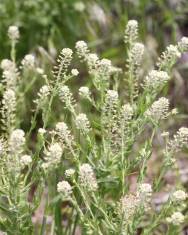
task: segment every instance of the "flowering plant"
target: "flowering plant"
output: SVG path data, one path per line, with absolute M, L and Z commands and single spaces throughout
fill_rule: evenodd
M 166 97 L 157 98 L 170 79 L 170 73 L 173 66 L 184 51 L 188 49 L 188 39 L 183 37 L 177 45 L 170 45 L 159 59 L 155 68 L 143 77 L 141 71 L 144 58 L 144 45 L 138 41 L 138 23 L 134 20 L 130 20 L 126 26 L 125 35 L 125 42 L 127 46 L 127 61 L 125 71 L 112 65 L 111 61 L 107 59 L 101 59 L 95 54 L 91 53 L 86 43 L 82 40 L 76 43 L 76 57 L 88 67 L 88 75 L 91 79 L 90 87 L 85 85 L 79 88 L 77 94 L 73 94 L 68 84 L 79 76 L 79 70 L 71 67 L 71 63 L 73 59 L 73 51 L 67 47 L 62 50 L 53 71 L 53 76 L 37 65 L 37 61 L 34 55 L 26 55 L 18 68 L 15 46 L 19 39 L 19 32 L 17 27 L 11 26 L 8 31 L 8 35 L 11 41 L 11 59 L 4 59 L 1 63 L 3 74 L 2 86 L 3 94 L 1 109 L 2 135 L 0 144 L 1 164 L 0 185 L 0 210 L 2 215 L 0 219 L 0 229 L 8 234 L 65 234 L 74 235 L 78 229 L 83 234 L 127 234 L 135 234 L 139 231 L 145 235 L 161 229 L 166 234 L 178 234 L 186 218 L 184 214 L 185 202 L 187 195 L 179 185 L 169 192 L 168 200 L 158 208 L 153 201 L 153 194 L 159 191 L 163 184 L 163 177 L 169 168 L 176 169 L 176 153 L 186 147 L 188 139 L 188 128 L 182 126 L 172 139 L 167 132 L 163 134 L 164 139 L 163 162 L 159 175 L 155 175 L 152 180 L 147 178 L 148 163 L 152 156 L 154 138 L 160 128 L 161 123 L 178 112 L 174 109 L 170 110 L 170 102 Z M 33 100 L 35 104 L 31 120 L 31 125 L 24 130 L 21 129 L 22 121 L 18 111 L 27 100 L 27 93 L 39 77 L 44 82 Z M 34 223 L 33 218 L 41 202 L 45 203 L 41 222 L 38 226 Z M 60 106 L 59 121 L 54 121 L 53 117 L 56 107 L 56 101 Z M 132 191 L 130 178 L 132 174 L 136 174 L 136 187 Z M 40 115 L 42 124 L 37 123 Z M 23 81 L 29 77 L 30 81 Z M 148 133 L 144 135 L 146 129 Z

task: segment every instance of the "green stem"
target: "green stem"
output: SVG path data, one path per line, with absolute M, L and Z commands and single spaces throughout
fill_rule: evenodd
M 15 64 L 16 60 L 16 52 L 15 47 L 16 43 L 15 40 L 12 40 L 11 43 L 11 59 Z

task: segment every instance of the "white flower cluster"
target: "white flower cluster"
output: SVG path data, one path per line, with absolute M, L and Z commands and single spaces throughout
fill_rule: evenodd
M 77 76 L 79 73 L 80 72 L 76 69 L 72 69 L 71 72 L 71 73 L 73 76 Z
M 23 130 L 19 129 L 14 129 L 16 130 L 13 130 L 10 136 L 8 143 L 8 148 L 10 152 L 16 155 L 17 154 L 21 153 L 23 151 L 23 147 L 25 143 L 25 134 Z
M 90 98 L 91 93 L 88 87 L 82 86 L 84 87 L 80 87 L 79 90 L 79 95 L 84 98 Z
M 65 198 L 69 198 L 71 196 L 72 192 L 72 188 L 70 184 L 66 181 L 62 181 L 58 183 L 57 186 L 57 192 L 61 193 Z
M 182 52 L 186 51 L 187 49 L 188 51 L 188 37 L 182 37 L 180 41 L 178 43 L 178 49 Z
M 125 196 L 121 198 L 120 203 L 120 212 L 123 216 L 124 223 L 125 222 L 127 222 L 130 218 L 131 220 L 131 218 L 136 212 L 140 205 L 140 200 L 137 196 L 130 194 L 129 195 L 125 195 Z
M 118 92 L 114 90 L 107 90 L 106 94 L 105 95 L 105 101 L 103 107 L 102 106 L 103 111 L 102 115 L 104 116 L 102 118 L 103 126 L 104 124 L 106 131 L 109 133 L 107 134 L 111 133 L 111 138 L 115 137 L 114 136 L 114 132 L 115 134 L 117 130 L 117 109 L 119 101 L 118 97 Z
M 84 133 L 87 134 L 90 130 L 90 124 L 88 119 L 86 115 L 87 114 L 81 113 L 76 117 L 75 121 L 76 127 L 76 128 L 80 130 Z
M 101 78 L 104 82 L 104 80 L 108 82 L 111 75 L 120 73 L 121 71 L 122 70 L 118 68 L 114 66 L 113 67 L 111 61 L 108 59 L 102 59 L 98 61 L 97 70 L 96 72 L 95 72 L 98 77 L 99 81 L 100 81 Z
M 69 170 L 68 168 L 65 172 L 65 176 L 68 178 L 70 178 L 75 174 L 75 170 L 71 168 Z
M 29 54 L 25 55 L 25 56 L 21 62 L 21 65 L 22 63 L 23 68 L 32 69 L 35 67 L 35 59 L 34 55 L 30 54 Z
M 72 95 L 68 86 L 64 85 L 60 88 L 60 90 L 59 94 L 60 94 L 61 101 L 66 103 L 67 102 L 70 100 L 71 100 Z
M 170 66 L 174 65 L 175 62 L 176 64 L 177 59 L 180 58 L 181 54 L 178 48 L 178 46 L 174 45 L 169 45 L 166 50 L 166 51 L 162 53 L 161 57 L 159 59 L 158 64 L 157 62 L 158 67 L 162 69 L 167 67 Z
M 70 130 L 68 128 L 67 124 L 63 122 L 58 122 L 56 125 L 55 129 L 57 134 L 65 144 L 69 147 L 72 145 L 73 137 L 71 134 Z
M 89 73 L 94 75 L 94 78 L 95 80 L 98 84 L 105 81 L 108 82 L 110 77 L 112 74 L 116 74 L 120 72 L 121 70 L 113 66 L 112 65 L 111 61 L 109 59 L 105 59 L 105 58 L 100 60 L 96 54 L 90 53 L 86 56 L 86 59 L 88 67 Z
M 47 131 L 43 128 L 39 128 L 38 131 L 38 132 L 40 135 L 44 135 L 46 132 Z
M 44 159 L 45 161 L 42 165 L 43 168 L 46 169 L 50 169 L 55 167 L 60 163 L 62 154 L 63 152 L 61 147 L 59 143 L 54 143 L 50 145 L 47 151 L 45 151 L 45 155 Z
M 176 152 L 180 151 L 181 150 L 183 146 L 188 144 L 188 128 L 184 127 L 181 127 L 178 131 L 174 136 L 172 140 L 169 141 L 168 146 L 169 151 Z
M 1 69 L 6 71 L 7 70 L 14 69 L 15 67 L 15 66 L 14 62 L 8 59 L 3 59 L 1 62 Z
M 87 58 L 88 52 L 89 52 L 87 43 L 84 41 L 78 41 L 75 46 L 77 54 L 78 54 L 78 57 L 84 60 L 85 60 L 86 56 Z
M 90 52 L 87 45 L 84 41 L 78 41 L 76 44 L 76 50 L 78 55 L 82 60 L 86 61 L 88 68 L 90 74 L 94 75 L 96 82 L 98 82 L 98 84 L 101 80 L 109 80 L 107 79 L 111 76 L 110 75 L 119 73 L 121 70 L 113 66 L 112 65 L 111 61 L 108 59 L 102 59 L 100 60 L 97 54 L 93 53 L 90 53 Z
M 148 75 L 146 77 L 144 83 L 144 87 L 151 89 L 157 90 L 155 89 L 159 88 L 169 81 L 170 78 L 168 74 L 166 73 L 168 72 L 162 71 L 153 70 L 151 71 L 150 71 Z
M 14 26 L 9 26 L 8 31 L 8 37 L 13 41 L 17 41 L 18 40 L 20 36 L 18 27 L 13 25 Z
M 139 190 L 138 190 L 141 195 L 149 196 L 149 198 L 152 194 L 152 186 L 150 184 L 146 183 L 143 183 L 139 185 Z
M 79 178 L 81 185 L 89 190 L 94 191 L 95 191 L 98 189 L 98 185 L 97 182 L 96 177 L 92 168 L 90 164 L 85 163 L 80 166 L 79 173 Z
M 21 166 L 24 167 L 29 165 L 32 161 L 32 159 L 30 155 L 23 155 L 22 157 L 21 155 L 20 162 Z
M 133 109 L 131 105 L 130 104 L 126 104 L 122 106 L 121 111 L 121 116 L 122 120 L 124 120 L 126 122 L 130 120 L 131 120 L 131 119 L 133 115 Z
M 146 183 L 143 183 L 139 185 L 138 192 L 137 191 L 138 196 L 140 199 L 141 200 L 144 202 L 146 202 L 150 201 L 152 194 L 152 186 L 150 184 Z
M 63 50 L 62 48 L 61 55 L 65 57 L 65 58 L 70 60 L 72 57 L 73 51 L 69 48 L 64 48 Z
M 60 100 L 64 103 L 65 103 L 66 107 L 66 108 L 71 109 L 73 109 L 74 103 L 73 95 L 72 94 L 68 86 L 64 85 L 60 88 L 59 93 Z
M 37 95 L 38 97 L 34 102 L 40 106 L 41 106 L 46 102 L 48 95 L 49 97 L 50 91 L 50 87 L 47 85 L 43 85 L 40 89 Z
M 183 223 L 185 218 L 183 214 L 180 212 L 174 212 L 171 216 L 166 218 L 166 220 L 167 222 L 172 224 L 178 226 Z
M 11 89 L 9 89 L 5 91 L 3 95 L 3 98 L 2 103 L 4 107 L 4 108 L 8 115 L 9 115 L 13 112 L 15 111 L 16 101 L 16 96 L 15 92 Z
M 86 57 L 88 68 L 90 74 L 96 73 L 99 62 L 99 58 L 98 58 L 97 54 L 93 53 L 89 53 Z
M 182 190 L 178 190 L 176 191 L 172 194 L 171 199 L 173 202 L 178 202 L 179 203 L 186 200 L 188 196 L 187 193 L 186 193 Z
M 54 66 L 54 70 L 53 73 L 55 77 L 59 80 L 61 77 L 61 75 L 65 75 L 70 64 L 71 63 L 73 51 L 69 48 L 63 48 L 57 60 L 58 64 L 59 65 Z M 75 72 L 74 70 L 73 73 Z
M 2 118 L 1 120 L 4 125 L 4 128 L 9 128 L 5 131 L 10 131 L 14 128 L 15 120 L 16 102 L 16 96 L 15 91 L 11 89 L 8 89 L 4 92 L 2 100 L 2 105 L 1 112 Z
M 140 207 L 143 207 L 145 211 L 146 210 L 148 209 L 148 206 L 151 201 L 152 192 L 152 188 L 150 184 L 145 183 L 141 183 L 143 184 L 140 184 L 136 193 L 136 195 L 130 194 L 126 195 L 120 199 L 120 213 L 123 214 L 124 222 L 127 222 L 136 212 Z
M 137 40 L 138 34 L 138 22 L 135 20 L 129 20 L 126 27 L 125 31 L 125 35 L 124 39 L 126 43 L 129 42 L 129 43 L 133 43 Z
M 108 90 L 106 94 L 105 101 L 109 106 L 110 106 L 117 103 L 118 101 L 118 99 L 119 95 L 118 97 L 118 92 L 114 90 Z
M 152 104 L 152 106 L 145 112 L 146 116 L 156 121 L 158 121 L 162 119 L 165 119 L 167 116 L 169 112 L 169 102 L 167 98 L 163 97 L 160 98 Z
M 6 87 L 9 88 L 15 89 L 17 80 L 19 75 L 19 74 L 14 62 L 8 59 L 3 59 L 1 62 L 1 67 L 3 71 L 3 76 L 5 84 L 6 82 Z
M 135 43 L 130 52 L 130 62 L 129 60 L 130 64 L 131 64 L 135 66 L 139 66 L 141 63 L 143 58 L 144 52 L 144 45 L 141 43 Z

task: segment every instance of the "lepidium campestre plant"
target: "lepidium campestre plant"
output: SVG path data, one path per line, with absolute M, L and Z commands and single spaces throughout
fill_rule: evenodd
M 188 39 L 184 37 L 175 45 L 168 46 L 165 52 L 160 56 L 156 65 L 143 77 L 141 71 L 144 58 L 144 46 L 139 40 L 139 33 L 138 22 L 134 20 L 129 20 L 125 30 L 126 58 L 124 68 L 117 68 L 108 58 L 102 58 L 91 51 L 86 42 L 80 41 L 76 43 L 75 50 L 68 48 L 63 48 L 51 73 L 45 71 L 35 54 L 27 54 L 20 63 L 16 61 L 15 47 L 20 35 L 17 27 L 11 26 L 8 33 L 12 47 L 11 58 L 1 61 L 2 77 L 1 127 L 0 150 L 1 159 L 0 190 L 0 230 L 10 235 L 33 234 L 42 234 L 73 235 L 77 234 L 108 235 L 161 234 L 176 235 L 181 233 L 187 220 L 186 207 L 187 195 L 179 178 L 173 187 L 168 189 L 168 199 L 159 206 L 154 203 L 155 195 L 165 189 L 164 175 L 171 169 L 178 171 L 177 160 L 181 151 L 186 149 L 188 142 L 188 127 L 181 127 L 172 137 L 166 129 L 162 135 L 163 141 L 158 152 L 162 152 L 162 159 L 159 173 L 154 172 L 152 176 L 148 176 L 149 161 L 156 150 L 154 142 L 164 123 L 178 112 L 171 108 L 170 99 L 161 95 L 171 77 L 171 70 L 175 63 L 188 48 Z M 32 110 L 28 110 L 29 125 L 24 125 L 24 111 L 28 108 L 24 106 L 33 87 L 32 98 Z M 81 75 L 78 62 L 83 63 L 88 71 L 82 79 L 84 83 L 81 87 L 73 86 L 74 81 L 77 85 Z M 133 186 L 131 179 L 133 175 L 135 182 Z M 73 65 L 75 60 L 78 68 Z

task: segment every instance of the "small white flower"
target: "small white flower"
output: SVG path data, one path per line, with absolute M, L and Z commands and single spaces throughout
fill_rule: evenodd
M 6 123 L 8 120 L 9 125 L 11 125 L 11 127 L 14 127 L 15 119 L 16 103 L 16 96 L 15 91 L 11 89 L 7 89 L 4 93 L 3 95 L 2 102 L 2 107 L 1 111 L 2 119 L 4 122 L 6 128 Z
M 37 66 L 36 71 L 39 73 L 37 74 L 44 75 L 44 70 L 42 68 L 38 67 Z
M 10 39 L 15 41 L 19 39 L 20 36 L 18 27 L 16 26 L 9 26 L 8 31 L 8 35 Z
M 177 226 L 183 223 L 185 218 L 183 214 L 180 212 L 174 212 L 171 216 L 171 217 L 166 218 L 166 220 L 167 222 Z
M 141 43 L 135 43 L 130 53 L 130 61 L 131 59 L 130 63 L 132 63 L 137 66 L 139 66 L 141 64 L 144 52 L 144 45 Z
M 58 64 L 54 66 L 53 74 L 56 78 L 57 79 L 59 80 L 61 77 L 61 76 L 66 74 L 67 72 L 67 70 L 71 63 L 73 51 L 69 48 L 63 48 L 61 51 L 59 56 L 58 57 L 57 62 Z
M 121 112 L 122 118 L 124 121 L 128 121 L 132 118 L 133 114 L 133 109 L 130 104 L 126 104 L 122 106 L 122 108 Z
M 61 193 L 63 196 L 67 198 L 71 196 L 70 195 L 72 194 L 72 188 L 70 184 L 66 181 L 62 181 L 58 183 L 57 186 L 57 192 Z
M 112 66 L 112 64 L 110 60 L 109 59 L 105 59 L 105 58 L 101 60 L 100 60 L 99 64 L 101 65 L 99 66 L 103 66 L 108 68 Z
M 60 100 L 66 104 L 66 108 L 69 108 L 74 105 L 74 101 L 73 96 L 68 86 L 64 85 L 60 88 L 59 92 Z
M 176 64 L 177 59 L 180 58 L 181 54 L 177 45 L 169 45 L 166 50 L 167 51 L 164 51 L 159 59 L 158 63 L 157 64 L 160 69 L 163 68 L 165 68 L 170 65 L 171 67 L 175 62 Z
M 171 199 L 172 197 L 172 201 L 177 202 L 181 202 L 185 200 L 186 200 L 187 196 L 187 192 L 186 194 L 183 190 L 178 190 L 173 193 Z
M 74 144 L 73 139 L 74 141 L 74 137 L 72 136 L 70 131 L 66 123 L 62 122 L 58 122 L 56 125 L 55 130 L 57 132 L 55 132 L 61 140 L 61 142 L 63 142 L 67 148 L 71 149 L 73 144 Z
M 46 133 L 46 130 L 43 128 L 39 128 L 38 131 L 38 133 L 42 135 Z
M 153 119 L 154 120 L 158 121 L 162 119 L 165 119 L 167 117 L 169 109 L 169 102 L 167 98 L 163 97 L 160 98 L 152 104 L 152 105 L 145 113 L 146 116 Z
M 73 76 L 77 76 L 79 73 L 80 72 L 76 69 L 72 69 L 71 72 L 71 73 Z
M 153 70 L 149 72 L 148 76 L 146 76 L 145 81 L 145 82 L 144 86 L 148 88 L 152 88 L 155 89 L 166 83 L 167 83 L 170 78 L 168 74 L 166 73 L 168 72 L 162 71 Z
M 22 167 L 28 166 L 32 161 L 32 159 L 30 155 L 23 155 L 22 157 L 21 155 L 20 163 Z
M 6 70 L 4 71 L 9 71 L 13 69 L 15 69 L 15 64 L 13 63 L 14 62 L 8 59 L 3 59 L 1 62 L 1 69 Z
M 80 166 L 79 173 L 79 177 L 81 185 L 89 190 L 96 191 L 98 188 L 96 177 L 92 168 L 90 164 L 85 163 Z
M 118 92 L 114 90 L 108 90 L 106 94 L 106 102 L 109 104 L 116 103 L 118 100 Z
M 15 88 L 17 80 L 19 74 L 15 64 L 14 62 L 8 59 L 3 59 L 1 62 L 1 67 L 3 71 L 3 76 L 4 80 L 3 80 L 6 84 L 7 88 Z
M 67 169 L 65 172 L 65 176 L 68 178 L 70 178 L 75 174 L 75 170 L 70 168 L 71 169 Z
M 73 51 L 69 48 L 63 48 L 61 52 L 61 56 L 62 55 L 65 57 L 72 57 Z
M 134 43 L 136 40 L 138 36 L 138 22 L 135 20 L 129 20 L 126 27 L 125 32 L 125 42 L 127 42 Z
M 58 122 L 56 125 L 55 129 L 63 135 L 66 135 L 68 128 L 67 124 L 63 122 Z
M 143 183 L 139 185 L 139 189 L 138 190 L 139 196 L 143 198 L 143 197 L 146 198 L 151 197 L 152 193 L 152 186 L 150 184 L 146 183 Z
M 185 127 L 181 127 L 178 131 L 174 136 L 172 140 L 169 141 L 168 146 L 169 151 L 176 152 L 178 152 L 182 147 L 183 149 L 183 146 L 188 144 L 188 128 Z
M 81 1 L 77 2 L 75 2 L 74 5 L 74 9 L 79 12 L 83 12 L 85 9 L 85 4 Z
M 90 96 L 90 91 L 88 87 L 80 87 L 79 90 L 79 95 L 84 98 L 89 98 Z
M 163 137 L 169 137 L 169 132 L 162 132 L 161 135 Z
M 11 107 L 14 106 L 16 101 L 16 96 L 15 92 L 11 89 L 9 89 L 5 91 L 3 95 L 3 97 L 2 104 L 6 106 L 9 111 L 13 108 Z
M 178 110 L 179 109 L 175 108 L 171 110 L 171 114 L 173 115 L 177 115 L 178 114 Z
M 54 143 L 50 145 L 47 151 L 45 151 L 45 155 L 44 158 L 46 162 L 43 163 L 42 166 L 44 169 L 56 167 L 60 162 L 61 160 L 61 158 L 63 151 L 59 143 Z
M 20 129 L 17 129 L 13 131 L 12 132 L 10 136 L 9 143 L 9 147 L 10 151 L 16 154 L 17 153 L 21 152 L 23 150 L 22 148 L 25 142 L 25 135 L 24 131 Z
M 50 89 L 48 85 L 45 85 L 41 87 L 39 92 L 41 96 L 45 96 L 49 95 L 49 93 Z
M 140 205 L 140 200 L 137 196 L 129 194 L 130 195 L 126 195 L 121 198 L 119 205 L 119 210 L 122 215 L 123 215 L 123 220 L 124 220 L 123 222 L 127 223 L 128 220 L 133 216 Z
M 59 122 L 57 123 L 55 128 L 58 134 L 64 139 L 64 138 L 68 140 L 70 138 L 71 140 L 70 132 L 66 123 L 62 122 Z
M 84 41 L 78 41 L 77 43 L 76 41 L 75 49 L 76 47 L 76 51 L 77 53 L 79 58 L 81 58 L 85 60 L 88 53 L 89 52 L 87 43 Z
M 188 37 L 182 37 L 180 41 L 178 42 L 178 46 L 181 51 L 184 51 L 188 49 Z
M 44 105 L 47 101 L 47 99 L 50 93 L 50 87 L 47 85 L 43 85 L 40 89 L 37 95 L 38 97 L 38 98 L 34 100 L 34 104 L 35 102 L 39 107 L 43 107 L 43 103 Z
M 30 54 L 27 54 L 27 56 L 26 54 L 24 58 L 21 62 L 22 66 L 26 68 L 33 68 L 35 65 L 35 59 L 34 55 Z
M 99 64 L 97 64 L 96 73 L 100 74 L 99 75 L 99 80 L 100 78 L 100 77 L 104 79 L 108 80 L 109 76 L 115 72 L 115 67 L 113 67 L 111 61 L 109 59 L 105 59 L 105 58 L 96 62 Z
M 90 124 L 88 119 L 86 115 L 87 114 L 80 113 L 82 114 L 79 114 L 76 118 L 75 123 L 76 121 L 76 128 L 80 130 L 85 133 L 88 133 L 90 129 Z
M 169 55 L 169 57 L 172 56 L 170 57 L 174 57 L 177 58 L 175 57 L 179 58 L 181 55 L 180 51 L 178 50 L 177 46 L 171 45 L 170 44 L 167 48 L 167 51 Z
M 99 58 L 98 58 L 97 54 L 93 53 L 89 53 L 86 58 L 89 69 L 89 73 L 91 73 L 96 70 L 97 67 L 99 62 Z

